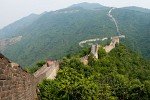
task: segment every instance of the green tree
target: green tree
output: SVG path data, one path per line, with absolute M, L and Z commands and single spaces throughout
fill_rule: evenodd
M 96 60 L 91 52 L 90 55 L 88 57 L 88 65 L 93 66 L 95 65 L 96 61 Z
M 41 67 L 45 64 L 47 63 L 45 61 L 41 61 L 36 64 L 38 66 L 36 67 Z
M 106 51 L 101 47 L 98 49 L 98 58 L 101 59 L 107 55 Z

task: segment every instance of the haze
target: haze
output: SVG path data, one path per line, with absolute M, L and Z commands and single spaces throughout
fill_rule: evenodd
M 64 1 L 60 0 L 0 0 L 0 29 L 9 24 L 15 21 L 32 13 L 40 14 L 41 13 L 45 11 L 53 11 L 59 9 L 65 8 L 73 4 L 84 2 L 94 3 L 98 3 L 104 5 L 104 6 L 117 7 L 134 6 L 136 6 L 150 9 L 150 0 L 62 0 Z

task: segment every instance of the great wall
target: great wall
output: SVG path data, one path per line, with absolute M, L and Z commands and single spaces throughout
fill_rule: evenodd
M 113 49 L 115 48 L 116 43 L 119 43 L 119 38 L 125 38 L 125 35 L 121 35 L 119 29 L 116 19 L 112 16 L 114 15 L 111 15 L 112 10 L 117 9 L 115 8 L 111 8 L 108 13 L 107 15 L 108 15 L 115 25 L 117 34 L 117 36 L 114 36 L 110 38 L 106 37 L 102 38 L 103 39 L 100 38 L 90 39 L 79 42 L 79 46 L 82 47 L 84 47 L 84 44 L 88 43 L 88 45 L 91 45 L 91 52 L 97 60 L 98 58 L 98 48 L 102 46 L 101 45 L 90 43 L 91 42 L 102 41 L 102 42 L 106 40 L 111 39 L 111 40 L 110 44 L 103 47 L 102 48 L 108 53 Z M 81 60 L 84 64 L 88 64 L 87 63 L 88 56 L 84 56 L 86 57 L 82 57 Z
M 36 84 L 37 86 L 36 78 L 32 75 L 23 70 L 19 65 L 14 63 L 10 61 L 5 57 L 1 54 L 0 55 L 0 100 L 35 100 L 37 99 L 36 90 Z
M 59 71 L 59 61 L 51 61 L 51 63 L 49 64 L 47 63 L 44 65 L 38 70 L 33 74 L 37 79 L 38 84 L 39 83 L 44 79 L 46 78 L 51 79 L 55 79 L 55 78 L 57 74 L 58 69 Z
M 38 100 L 37 91 L 37 84 L 41 82 L 42 82 L 43 79 L 55 79 L 56 76 L 59 69 L 59 61 L 50 61 L 48 62 L 44 65 L 32 75 L 33 74 L 30 74 L 24 70 L 17 64 L 12 62 L 1 54 L 0 55 L 0 100 Z M 116 43 L 119 43 L 119 38 L 125 37 L 124 35 L 121 35 L 117 36 L 111 37 L 111 41 L 112 40 L 110 44 L 104 47 L 103 47 L 108 54 L 113 48 L 114 50 Z M 91 49 L 91 53 L 95 56 L 94 57 L 98 59 L 98 48 L 101 46 L 97 45 L 92 45 Z M 84 41 L 82 41 L 78 44 L 82 47 L 84 43 L 94 41 L 100 40 L 103 41 L 109 39 L 106 37 L 102 39 L 96 38 L 98 39 L 91 39 Z M 80 58 L 80 61 L 84 63 L 84 64 L 88 64 L 88 55 L 85 56 Z M 113 9 L 111 9 L 108 14 L 109 17 L 110 15 L 112 19 L 114 17 L 111 15 L 110 14 Z M 114 18 L 113 22 L 115 20 Z M 118 29 L 117 29 L 118 31 L 120 30 Z M 115 24 L 117 24 L 116 22 Z
M 30 74 L 24 70 L 17 64 L 12 62 L 5 57 L 1 54 L 0 55 L 0 100 L 36 100 L 38 99 L 37 92 L 36 93 L 38 83 L 42 82 L 42 80 L 47 78 L 50 79 L 55 79 L 55 78 L 57 74 L 58 69 L 59 71 L 59 61 L 52 61 L 51 64 L 46 64 L 37 71 L 32 75 L 33 74 Z
M 32 75 L 27 72 L 24 70 L 17 64 L 10 61 L 5 57 L 1 54 L 0 55 L 0 100 L 36 100 L 37 98 L 36 88 L 38 83 L 42 82 L 42 80 L 47 78 L 48 79 L 55 79 L 56 76 L 59 69 L 59 61 L 51 61 L 51 62 L 49 65 L 48 63 L 44 65 L 37 71 Z M 104 47 L 107 53 L 108 52 L 114 48 L 116 43 L 119 43 L 119 39 L 120 38 L 116 37 L 112 39 L 112 41 L 109 46 Z M 92 45 L 91 50 L 91 54 L 92 52 L 96 59 L 97 57 L 98 59 L 98 50 L 99 46 L 97 45 Z M 88 55 L 86 56 L 81 58 L 81 62 L 82 62 L 85 64 L 89 63 L 88 62 Z

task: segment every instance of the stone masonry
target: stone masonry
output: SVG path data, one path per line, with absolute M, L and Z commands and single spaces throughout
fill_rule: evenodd
M 37 97 L 36 92 L 36 78 L 32 75 L 23 70 L 18 64 L 13 63 L 10 61 L 5 57 L 1 54 L 0 55 L 0 100 L 36 100 Z

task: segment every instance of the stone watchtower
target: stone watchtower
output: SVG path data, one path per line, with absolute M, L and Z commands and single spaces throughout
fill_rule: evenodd
M 91 52 L 96 59 L 98 59 L 98 45 L 92 45 Z

